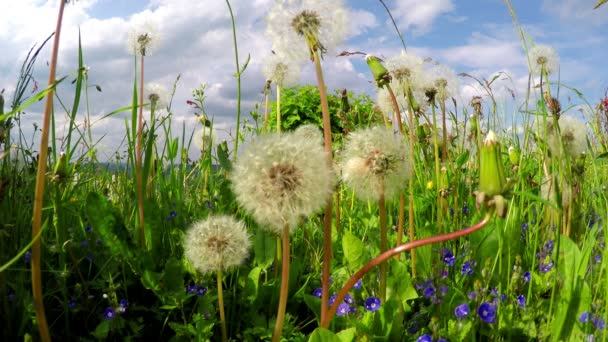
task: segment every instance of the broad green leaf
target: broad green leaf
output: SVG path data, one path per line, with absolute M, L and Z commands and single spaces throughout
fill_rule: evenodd
M 259 229 L 255 235 L 254 248 L 254 259 L 257 264 L 261 265 L 265 268 L 270 266 L 274 262 L 276 254 L 277 248 L 277 237 L 264 231 L 264 230 Z
M 252 304 L 257 298 L 259 285 L 259 281 L 261 270 L 262 272 L 262 267 L 259 266 L 252 269 L 249 273 L 247 278 L 246 289 L 247 298 Z
M 342 342 L 342 340 L 335 334 L 329 330 L 324 328 L 318 327 L 320 328 L 315 329 L 311 335 L 310 336 L 308 341 L 311 342 Z
M 342 239 L 342 246 L 346 260 L 348 264 L 349 269 L 353 272 L 357 271 L 368 261 L 367 254 L 368 256 L 365 246 L 361 240 L 353 235 L 350 231 L 345 231 L 344 235 Z
M 96 328 L 93 332 L 92 335 L 98 339 L 105 340 L 109 334 L 111 321 L 109 320 L 103 320 Z
M 345 329 L 337 333 L 336 336 L 343 342 L 351 342 L 355 341 L 356 333 L 356 328 L 352 327 L 351 328 Z

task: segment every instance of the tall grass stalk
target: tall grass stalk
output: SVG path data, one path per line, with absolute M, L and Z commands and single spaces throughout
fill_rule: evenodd
M 144 66 L 145 54 L 141 53 L 140 58 L 139 93 L 138 116 L 137 120 L 136 163 L 136 179 L 137 187 L 138 209 L 139 221 L 140 241 L 142 249 L 146 249 L 146 237 L 145 233 L 144 210 L 143 187 L 142 160 L 143 156 L 142 149 L 143 120 L 144 76 Z
M 33 214 L 32 239 L 36 237 L 40 231 L 42 220 L 42 209 L 44 202 L 44 194 L 46 178 L 47 155 L 48 151 L 49 127 L 50 120 L 53 107 L 53 88 L 47 94 L 44 114 L 36 181 Z M 43 300 L 41 265 L 41 243 L 39 239 L 36 239 L 32 247 L 32 257 L 31 261 L 32 279 L 32 291 L 37 323 L 41 340 L 47 342 L 51 340 L 49 328 L 46 318 Z M 57 62 L 61 29 L 64 9 L 65 4 L 64 0 L 60 0 L 50 65 L 48 82 L 49 86 L 55 83 Z

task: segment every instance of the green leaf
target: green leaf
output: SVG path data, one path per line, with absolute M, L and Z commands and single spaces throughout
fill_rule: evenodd
M 277 237 L 264 231 L 264 230 L 259 229 L 255 235 L 254 248 L 254 259 L 257 264 L 261 265 L 265 268 L 269 267 L 273 263 L 275 259 L 277 244 Z
M 151 290 L 155 292 L 157 292 L 161 290 L 160 284 L 160 280 L 162 279 L 163 274 L 158 272 L 153 272 L 149 270 L 145 270 L 141 278 L 141 281 L 145 288 Z
M 345 329 L 337 333 L 336 336 L 338 336 L 342 342 L 351 342 L 355 340 L 356 334 L 356 328 L 352 327 L 351 328 Z
M 366 263 L 367 259 L 367 253 L 364 245 L 362 241 L 356 237 L 349 231 L 345 231 L 344 235 L 342 239 L 342 245 L 345 257 L 348 264 L 349 268 L 352 272 L 356 272 Z
M 249 273 L 247 279 L 246 288 L 247 300 L 253 303 L 257 298 L 258 293 L 259 283 L 260 274 L 263 268 L 259 266 L 252 269 Z
M 218 145 L 217 146 L 216 150 L 217 152 L 217 156 L 220 164 L 222 168 L 228 171 L 232 170 L 232 165 L 229 156 L 227 143 L 225 141 Z
M 111 321 L 109 320 L 103 320 L 96 328 L 92 334 L 92 335 L 98 339 L 106 339 L 108 335 L 109 334 Z
M 311 335 L 310 336 L 308 341 L 311 342 L 342 342 L 342 340 L 335 334 L 329 330 L 324 328 L 318 327 L 320 328 L 315 329 Z
M 184 269 L 181 260 L 174 258 L 170 258 L 165 265 L 164 279 L 164 283 L 168 291 L 175 293 L 183 293 L 184 289 L 183 287 L 184 281 Z

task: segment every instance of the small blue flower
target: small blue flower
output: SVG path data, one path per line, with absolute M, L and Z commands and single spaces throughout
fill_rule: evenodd
M 506 299 L 506 295 L 505 294 L 501 294 L 500 299 L 502 300 L 500 301 L 505 301 Z
M 450 208 L 449 211 L 450 216 L 453 216 L 454 214 L 454 209 L 452 208 Z
M 335 302 L 337 296 L 335 295 L 331 295 L 333 296 L 330 296 L 329 300 L 329 304 L 330 306 L 333 305 L 334 301 Z
M 443 269 L 440 274 L 440 278 L 443 279 L 447 278 L 449 274 L 449 271 L 447 269 Z
M 177 217 L 177 212 L 173 210 L 173 211 L 170 212 L 169 216 L 173 218 L 173 217 Z
M 357 279 L 357 281 L 353 287 L 353 288 L 358 290 L 359 289 L 362 287 L 362 282 L 360 278 L 358 281 Z
M 341 316 L 343 316 L 349 313 L 350 311 L 350 307 L 348 304 L 344 303 L 343 303 L 339 305 L 336 312 L 336 315 Z
M 204 296 L 207 292 L 207 288 L 203 286 L 198 286 L 196 291 L 196 295 L 200 297 L 200 296 Z
M 545 273 L 549 272 L 552 268 L 553 268 L 554 264 L 553 260 L 548 261 L 550 262 L 545 263 L 541 263 L 539 266 L 539 268 L 540 272 Z
M 68 309 L 73 309 L 75 308 L 77 303 L 76 302 L 74 299 L 72 299 L 68 301 L 67 305 Z
M 591 318 L 591 320 L 596 329 L 600 330 L 604 330 L 605 325 L 605 321 L 602 318 L 596 317 L 595 316 Z
M 442 256 L 442 260 L 445 264 L 449 266 L 453 266 L 455 262 L 456 258 L 450 249 L 444 248 L 440 250 L 440 252 Z
M 483 302 L 479 307 L 477 311 L 477 312 L 479 316 L 484 322 L 489 323 L 494 323 L 496 315 L 496 310 L 494 305 L 490 303 L 486 302 Z
M 189 285 L 187 289 L 187 294 L 195 294 L 197 292 L 198 286 L 194 285 Z
M 458 318 L 463 318 L 469 315 L 470 311 L 469 307 L 467 303 L 462 303 L 464 304 L 458 305 L 455 309 L 455 316 Z
M 449 340 L 444 338 L 440 338 L 436 341 L 439 342 L 449 342 Z
M 544 245 L 543 249 L 547 254 L 551 254 L 553 250 L 554 242 L 554 240 L 550 240 Z
M 370 297 L 365 300 L 365 308 L 367 311 L 374 312 L 378 310 L 380 308 L 381 302 L 380 298 L 376 297 Z
M 320 287 L 318 288 L 316 288 L 313 292 L 313 296 L 318 297 L 316 298 L 321 298 L 322 296 L 322 288 Z
M 521 294 L 517 296 L 517 304 L 521 307 L 525 307 L 526 305 L 526 299 L 524 295 Z
M 594 257 L 594 261 L 597 263 L 601 263 L 601 255 L 599 254 Z
M 357 311 L 357 307 L 355 306 L 350 306 L 349 313 L 356 313 Z
M 584 324 L 588 322 L 591 318 L 592 317 L 592 313 L 590 312 L 586 312 L 586 311 L 580 314 L 579 321 Z
M 477 293 L 474 291 L 472 291 L 468 293 L 467 297 L 471 300 L 475 300 L 477 296 Z
M 354 300 L 355 299 L 351 296 L 353 295 L 347 294 L 344 299 L 344 302 L 348 304 L 353 304 Z
M 445 295 L 447 294 L 449 290 L 448 286 L 444 285 L 442 285 L 438 287 L 439 293 L 443 294 L 441 295 Z
M 428 334 L 423 335 L 419 336 L 416 342 L 432 342 L 432 336 Z
M 470 211 L 470 209 L 468 205 L 464 205 L 462 209 L 462 211 L 463 215 L 468 216 Z
M 113 319 L 115 317 L 115 313 L 114 308 L 110 307 L 107 307 L 104 312 L 103 315 L 104 319 L 109 320 Z
M 430 298 L 434 296 L 436 291 L 434 287 L 432 285 L 427 287 L 426 287 L 423 292 L 423 296 L 427 298 Z
M 529 228 L 529 227 L 528 223 L 525 222 L 521 224 L 521 228 L 523 232 L 527 232 Z
M 88 224 L 85 228 L 85 232 L 88 233 L 90 233 L 92 230 L 91 226 L 89 225 Z
M 461 272 L 464 275 L 472 275 L 474 272 L 473 264 L 469 261 L 468 261 L 464 263 L 462 267 Z
M 522 277 L 524 282 L 525 283 L 529 283 L 531 278 L 531 273 L 528 271 L 526 271 L 523 275 Z
M 29 263 L 31 260 L 32 255 L 31 251 L 27 251 L 23 256 L 23 260 L 25 263 Z
M 119 301 L 118 312 L 120 314 L 124 314 L 126 311 L 128 307 L 128 302 L 126 299 L 122 299 Z

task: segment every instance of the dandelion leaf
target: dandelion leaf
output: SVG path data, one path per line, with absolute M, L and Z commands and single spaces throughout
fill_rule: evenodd
M 308 341 L 311 342 L 342 342 L 342 340 L 335 334 L 329 330 L 324 328 L 316 328 L 310 336 Z

